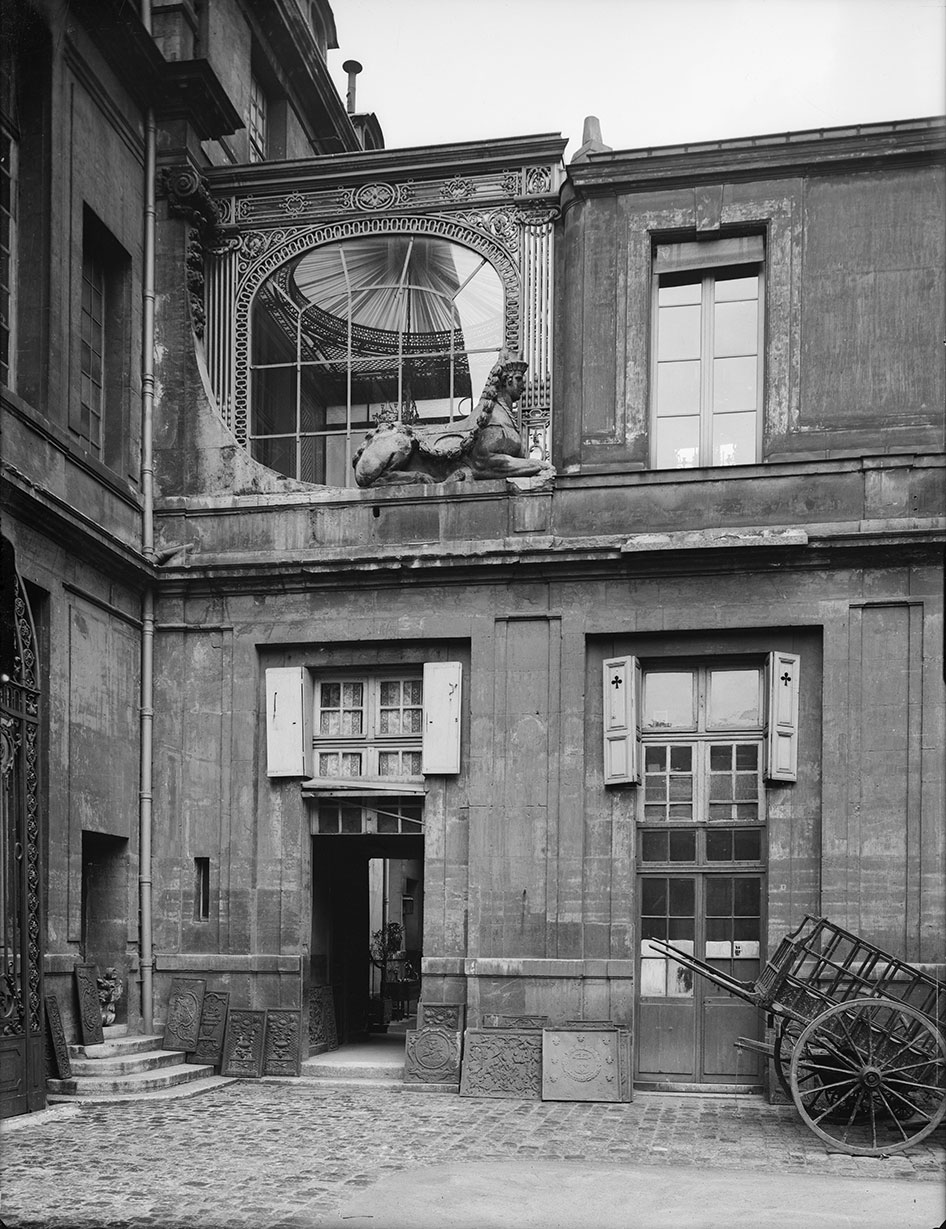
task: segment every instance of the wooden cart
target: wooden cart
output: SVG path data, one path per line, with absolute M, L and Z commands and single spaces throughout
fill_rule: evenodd
M 773 1045 L 740 1039 L 737 1045 L 761 1050 L 773 1060 L 778 1077 L 806 1124 L 832 1147 L 855 1155 L 878 1156 L 900 1151 L 930 1135 L 946 1114 L 946 983 L 880 950 L 824 918 L 807 916 L 799 927 L 782 941 L 756 982 L 742 982 L 662 940 L 650 939 L 650 944 L 674 960 L 731 993 L 769 1012 L 777 1034 Z

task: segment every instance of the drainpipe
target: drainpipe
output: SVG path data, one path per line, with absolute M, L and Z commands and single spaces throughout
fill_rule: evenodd
M 142 1022 L 145 1034 L 154 1032 L 152 910 L 153 699 L 154 615 L 154 588 L 149 579 L 142 595 L 140 726 L 139 855 L 139 933 Z M 148 106 L 145 123 L 145 172 L 143 222 L 141 449 L 142 551 L 149 566 L 154 566 L 153 461 L 155 253 L 156 195 L 156 126 L 153 107 Z M 152 29 L 151 0 L 141 0 L 141 21 L 150 35 Z

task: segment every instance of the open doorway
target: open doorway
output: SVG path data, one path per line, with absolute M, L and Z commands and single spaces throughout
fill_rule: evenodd
M 412 1023 L 420 996 L 424 898 L 424 848 L 420 801 L 412 799 L 409 806 L 400 806 L 396 800 L 371 799 L 370 804 L 319 802 L 312 844 L 312 915 L 310 987 L 331 987 L 339 1046 L 366 1042 L 403 1031 Z

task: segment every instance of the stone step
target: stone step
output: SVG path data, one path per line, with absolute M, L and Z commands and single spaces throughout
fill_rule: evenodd
M 50 1093 L 83 1098 L 114 1094 L 135 1095 L 188 1083 L 213 1075 L 213 1067 L 209 1065 L 178 1063 L 161 1068 L 111 1076 L 81 1075 L 65 1081 L 47 1080 L 47 1089 Z
M 189 1082 L 151 1090 L 114 1092 L 85 1092 L 81 1094 L 57 1091 L 53 1087 L 73 1084 L 77 1081 L 47 1081 L 47 1102 L 51 1104 L 70 1103 L 75 1104 L 81 1099 L 84 1105 L 101 1103 L 106 1104 L 137 1101 L 160 1101 L 193 1096 L 234 1082 L 230 1079 L 214 1075 L 191 1080 Z
M 364 1080 L 394 1082 L 401 1082 L 403 1074 L 403 1061 L 397 1064 L 366 1061 L 355 1062 L 342 1060 L 326 1061 L 328 1055 L 319 1055 L 304 1061 L 301 1066 L 301 1074 L 308 1078 L 351 1081 Z
M 137 1035 L 117 1034 L 109 1036 L 106 1029 L 105 1042 L 92 1045 L 68 1045 L 70 1058 L 105 1059 L 127 1054 L 133 1054 L 162 1049 L 163 1033 L 145 1034 Z
M 73 1077 L 113 1077 L 144 1072 L 181 1064 L 185 1060 L 181 1051 L 150 1049 L 149 1050 L 130 1053 L 126 1051 L 116 1054 L 101 1056 L 73 1057 L 71 1061 Z

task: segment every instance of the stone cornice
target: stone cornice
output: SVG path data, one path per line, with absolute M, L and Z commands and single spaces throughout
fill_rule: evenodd
M 942 161 L 946 142 L 946 122 L 941 116 L 879 124 L 748 137 L 740 139 L 591 154 L 588 161 L 567 166 L 568 183 L 579 196 L 612 192 L 619 188 L 639 191 L 670 186 L 682 181 L 689 185 L 710 181 L 728 181 L 804 175 L 810 173 L 861 172 L 892 164 Z
M 243 195 L 300 191 L 311 185 L 323 190 L 378 180 L 432 179 L 462 174 L 466 176 L 496 174 L 518 165 L 559 165 L 567 142 L 557 133 L 484 141 L 329 155 L 311 159 L 209 168 L 205 172 L 212 191 L 220 195 Z
M 155 108 L 159 120 L 182 118 L 189 120 L 200 140 L 209 140 L 233 133 L 244 126 L 244 121 L 233 105 L 208 61 L 200 60 L 164 62 L 156 95 Z

